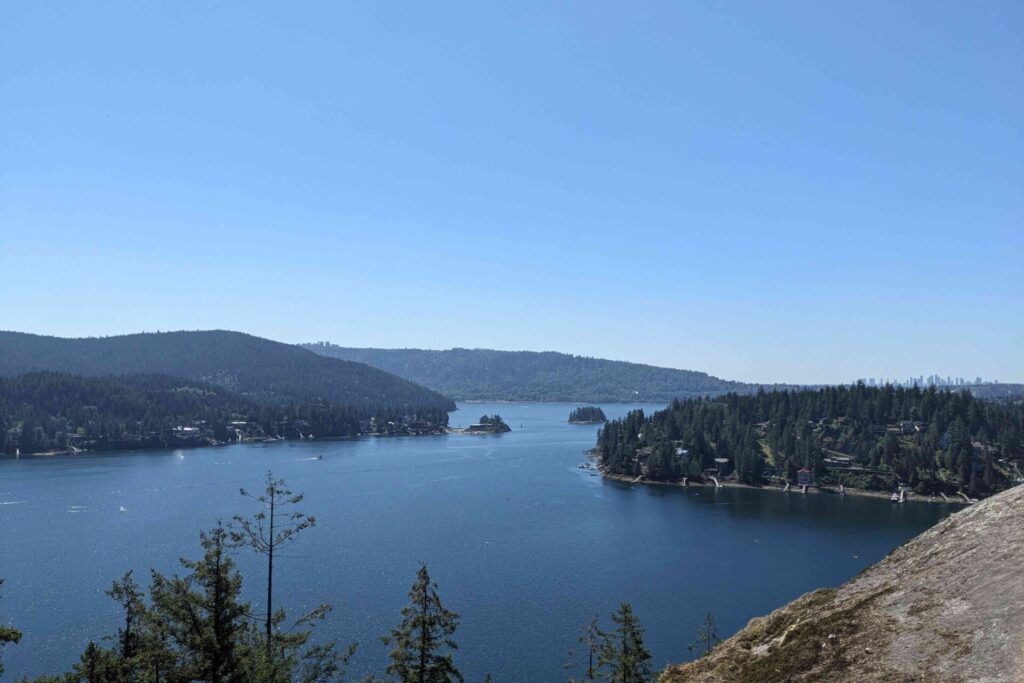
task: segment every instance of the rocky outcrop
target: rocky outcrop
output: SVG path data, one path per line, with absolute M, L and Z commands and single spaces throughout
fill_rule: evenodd
M 764 617 L 756 618 L 702 660 L 667 668 L 659 683 L 803 681 L 935 681 L 1024 682 L 1024 486 L 1015 487 L 949 517 L 838 588 L 813 591 Z

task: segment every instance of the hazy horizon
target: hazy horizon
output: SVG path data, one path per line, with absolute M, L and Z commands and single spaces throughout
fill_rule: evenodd
M 0 25 L 0 159 L 0 327 L 75 338 L 150 330 L 227 328 L 291 343 L 325 340 L 344 346 L 545 350 L 694 370 L 745 382 L 817 384 L 932 374 L 1024 382 L 1024 135 L 1022 3 L 782 4 L 514 4 L 252 6 L 185 2 L 173 6 L 10 4 Z

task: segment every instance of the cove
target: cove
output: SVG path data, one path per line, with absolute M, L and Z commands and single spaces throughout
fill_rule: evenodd
M 504 434 L 282 442 L 182 451 L 159 451 L 0 460 L 0 576 L 6 579 L 0 604 L 0 623 L 11 623 L 25 633 L 22 642 L 3 651 L 8 680 L 68 670 L 89 640 L 115 634 L 121 616 L 103 591 L 129 568 L 144 585 L 150 568 L 174 572 L 178 558 L 199 556 L 198 530 L 253 510 L 237 490 L 258 488 L 267 469 L 307 496 L 302 508 L 319 521 L 279 558 L 275 601 L 294 617 L 324 601 L 336 607 L 320 637 L 361 642 L 350 677 L 384 672 L 386 652 L 378 638 L 396 624 L 419 562 L 427 562 L 447 607 L 462 614 L 456 659 L 468 681 L 479 681 L 488 670 L 496 681 L 559 681 L 581 672 L 565 668 L 579 628 L 596 612 L 604 622 L 620 601 L 630 601 L 645 628 L 655 667 L 692 658 L 686 648 L 706 613 L 712 611 L 722 637 L 806 591 L 839 584 L 959 507 L 756 490 L 642 486 L 608 481 L 578 468 L 599 427 L 566 423 L 572 404 L 464 404 L 452 416 L 453 426 L 469 425 L 482 414 L 499 413 L 514 431 Z M 263 567 L 256 557 L 242 551 L 237 558 L 246 579 L 246 594 L 259 609 Z M 602 405 L 610 419 L 639 406 Z

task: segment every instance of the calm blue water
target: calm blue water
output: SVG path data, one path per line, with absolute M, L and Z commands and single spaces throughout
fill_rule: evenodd
M 6 578 L 0 603 L 0 623 L 14 624 L 24 632 L 22 644 L 4 649 L 7 680 L 66 670 L 91 638 L 117 631 L 119 613 L 102 591 L 128 568 L 145 582 L 150 568 L 173 572 L 178 556 L 198 557 L 197 530 L 250 509 L 238 494 L 238 487 L 257 488 L 268 467 L 307 496 L 304 509 L 320 522 L 291 548 L 276 574 L 277 601 L 294 616 L 322 601 L 337 608 L 322 633 L 345 642 L 361 641 L 352 673 L 383 672 L 386 653 L 377 638 L 397 623 L 418 563 L 426 560 L 448 606 L 462 614 L 457 661 L 470 682 L 491 670 L 496 681 L 558 681 L 573 674 L 564 668 L 579 629 L 594 612 L 606 617 L 621 601 L 631 601 L 645 628 L 656 666 L 690 658 L 686 648 L 707 611 L 713 612 L 723 636 L 808 590 L 841 583 L 953 510 L 936 505 L 734 489 L 667 489 L 606 482 L 578 468 L 598 428 L 566 424 L 571 405 L 472 405 L 452 414 L 452 425 L 468 424 L 484 413 L 500 412 L 515 431 L 499 436 L 452 436 L 281 443 L 211 449 L 0 461 L 0 577 Z M 250 596 L 258 605 L 262 566 L 250 555 L 240 556 Z M 624 414 L 630 406 L 604 406 L 610 418 Z

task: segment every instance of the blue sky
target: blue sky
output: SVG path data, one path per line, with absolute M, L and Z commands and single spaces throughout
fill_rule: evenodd
M 1024 380 L 1024 4 L 1018 2 L 550 3 L 32 3 L 4 3 L 0 36 L 0 328 L 77 337 L 145 330 L 230 328 L 286 341 L 328 340 L 345 345 L 546 349 L 704 370 L 728 378 L 762 381 L 824 382 L 932 373 Z

